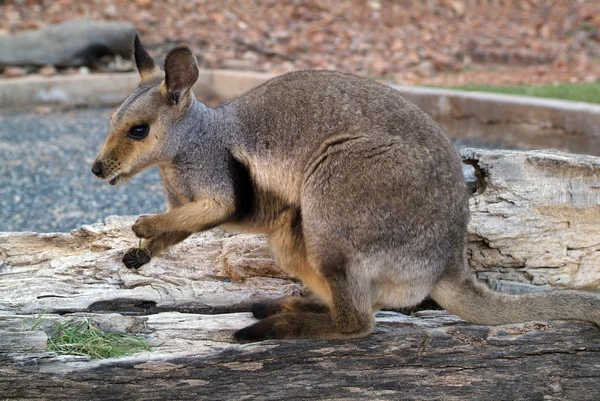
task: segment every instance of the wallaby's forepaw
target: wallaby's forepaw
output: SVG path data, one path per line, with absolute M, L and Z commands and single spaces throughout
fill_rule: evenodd
M 158 236 L 160 234 L 156 220 L 156 215 L 145 215 L 139 217 L 133 225 L 132 230 L 138 238 L 148 239 L 154 237 Z
M 141 248 L 130 248 L 123 257 L 122 261 L 126 267 L 132 269 L 136 269 L 147 263 L 151 260 L 151 256 L 145 249 Z

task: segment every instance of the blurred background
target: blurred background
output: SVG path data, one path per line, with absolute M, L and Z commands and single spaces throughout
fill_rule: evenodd
M 72 0 L 2 0 L 0 4 L 0 34 L 4 35 L 43 27 L 85 17 L 94 20 L 125 20 L 133 23 L 152 55 L 160 58 L 173 46 L 185 43 L 193 49 L 205 68 L 230 68 L 281 73 L 294 69 L 327 68 L 343 70 L 366 76 L 384 78 L 401 83 L 456 86 L 470 84 L 503 85 L 596 82 L 600 74 L 600 5 L 597 0 L 569 1 L 527 0 L 297 0 L 213 1 L 209 0 L 165 1 L 137 0 L 129 1 L 107 0 L 82 1 Z
M 197 56 L 202 69 L 229 69 L 279 74 L 299 69 L 337 69 L 395 84 L 427 86 L 539 96 L 600 104 L 600 5 L 597 0 L 567 1 L 524 0 L 359 0 L 252 1 L 214 0 L 161 1 L 141 0 L 126 1 L 112 0 L 75 1 L 71 0 L 0 0 L 0 80 L 4 81 L 35 77 L 80 76 L 133 70 L 126 49 L 115 39 L 119 29 L 135 29 L 152 56 L 160 63 L 168 50 L 177 45 L 189 45 Z M 0 110 L 0 231 L 66 231 L 85 223 L 99 222 L 109 214 L 155 213 L 164 209 L 164 196 L 156 171 L 149 171 L 115 189 L 94 178 L 88 170 L 105 137 L 113 107 L 66 109 L 50 105 L 15 110 L 9 107 Z M 80 49 L 68 42 L 84 38 L 81 29 L 94 29 L 93 23 L 108 21 L 128 23 L 108 29 L 107 41 Z M 43 41 L 50 37 L 49 28 L 65 35 L 58 49 Z M 460 143 L 456 146 L 500 146 L 495 143 Z M 39 36 L 22 36 L 36 31 Z M 219 100 L 203 99 L 214 105 Z M 72 54 L 60 53 L 70 49 Z

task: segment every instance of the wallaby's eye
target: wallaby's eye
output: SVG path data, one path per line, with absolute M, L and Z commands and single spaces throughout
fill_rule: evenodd
M 132 127 L 128 133 L 128 137 L 135 140 L 141 140 L 143 139 L 148 135 L 149 131 L 149 125 L 147 124 L 139 124 L 141 125 L 136 125 Z

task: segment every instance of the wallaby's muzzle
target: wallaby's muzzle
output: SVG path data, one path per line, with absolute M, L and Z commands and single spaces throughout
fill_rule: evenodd
M 100 158 L 100 155 L 94 162 L 91 169 L 92 173 L 101 179 L 107 181 L 111 185 L 116 185 L 118 181 L 123 181 L 126 179 L 126 175 L 120 170 L 121 164 L 112 158 Z

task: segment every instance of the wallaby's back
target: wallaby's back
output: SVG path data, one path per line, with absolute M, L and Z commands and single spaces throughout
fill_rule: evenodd
M 394 90 L 383 84 L 336 71 L 301 71 L 277 77 L 222 106 L 229 113 L 235 114 L 241 122 L 232 145 L 242 158 L 247 158 L 252 170 L 260 172 L 253 177 L 257 185 L 267 187 L 289 202 L 297 205 L 300 200 L 300 191 L 323 157 L 337 151 L 344 155 L 342 168 L 347 172 L 366 173 L 363 180 L 357 175 L 348 183 L 347 194 L 353 189 L 354 195 L 366 191 L 389 198 L 385 202 L 397 200 L 395 208 L 413 216 L 429 215 L 432 222 L 440 209 L 452 209 L 452 224 L 468 221 L 467 193 L 458 155 L 442 130 L 429 116 Z M 375 203 L 372 197 L 369 202 L 365 199 L 359 203 Z M 330 202 L 340 200 L 331 195 Z M 384 186 L 390 187 L 388 191 L 382 191 Z

